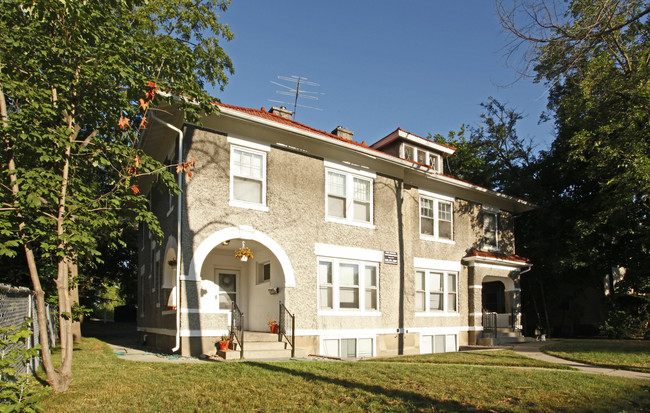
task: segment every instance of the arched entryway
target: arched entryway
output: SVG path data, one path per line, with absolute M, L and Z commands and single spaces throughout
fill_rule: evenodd
M 513 280 L 508 277 L 500 277 L 487 275 L 483 278 L 481 295 L 482 301 L 482 310 L 484 314 L 493 314 L 498 328 L 512 327 L 519 324 L 518 317 L 518 310 L 515 298 L 516 289 Z
M 217 231 L 201 243 L 193 257 L 186 280 L 198 282 L 200 286 L 197 299 L 199 311 L 225 314 L 230 312 L 233 300 L 244 314 L 244 328 L 248 330 L 264 331 L 268 330 L 267 323 L 270 318 L 278 318 L 278 302 L 285 302 L 285 288 L 295 286 L 294 273 L 287 255 L 279 244 L 266 235 L 247 226 L 240 226 Z M 244 259 L 236 257 L 237 249 L 246 248 L 251 251 L 252 257 Z
M 482 287 L 482 306 L 484 311 L 496 313 L 506 313 L 505 286 L 502 281 L 492 281 L 490 282 L 483 282 Z

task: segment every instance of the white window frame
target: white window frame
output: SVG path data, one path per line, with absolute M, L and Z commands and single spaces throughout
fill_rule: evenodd
M 482 209 L 483 217 L 483 228 L 482 243 L 483 249 L 490 251 L 499 251 L 499 234 L 498 236 L 499 226 L 498 224 L 499 220 L 500 212 L 498 208 L 488 206 L 484 205 Z M 491 245 L 486 242 L 487 240 L 486 234 L 488 229 L 486 219 L 487 215 L 494 216 L 494 245 Z
M 414 290 L 415 294 L 424 292 L 424 310 L 414 307 L 415 311 L 415 316 L 430 315 L 459 315 L 459 293 L 458 289 L 459 277 L 459 271 L 453 270 L 416 268 L 414 280 Z M 430 298 L 431 294 L 442 294 L 442 309 L 430 309 Z M 441 290 L 435 290 L 433 285 L 431 285 L 432 274 L 440 274 L 441 276 L 443 285 Z M 424 286 L 424 290 L 419 290 L 415 289 L 417 285 L 417 278 L 420 272 L 425 274 Z M 455 279 L 454 286 L 450 285 L 449 280 L 449 275 L 454 275 Z M 452 306 L 450 297 L 453 293 L 454 299 Z M 414 306 L 416 301 L 414 296 Z
M 420 235 L 420 239 L 446 243 L 455 244 L 454 237 L 454 221 L 455 199 L 450 197 L 432 193 L 427 191 L 419 190 L 418 209 L 418 228 Z M 451 205 L 451 220 L 450 225 L 451 229 L 451 239 L 443 238 L 439 237 L 440 205 L 442 203 L 446 203 Z M 433 235 L 422 233 L 422 211 L 423 199 L 433 202 Z
M 434 171 L 441 174 L 442 159 L 441 155 L 431 151 L 425 150 L 409 144 L 403 142 L 402 147 L 402 158 L 423 164 L 429 166 Z M 413 151 L 413 159 L 407 158 L 407 147 Z M 419 159 L 422 153 L 425 158 L 425 162 L 421 162 Z M 435 166 L 431 160 L 433 156 L 436 160 Z
M 428 334 L 420 334 L 420 354 L 432 354 L 448 352 L 454 352 L 458 351 L 458 334 L 434 334 L 436 333 Z M 442 351 L 436 351 L 435 340 L 436 336 L 440 337 L 440 336 L 444 337 L 445 347 Z M 424 351 L 424 343 L 428 337 L 430 337 L 432 346 L 433 347 L 432 352 Z M 448 340 L 453 337 L 454 339 L 454 343 L 453 350 L 448 349 Z
M 267 205 L 267 154 L 270 150 L 270 146 L 263 144 L 234 137 L 229 136 L 228 141 L 230 144 L 230 184 L 230 198 L 229 205 L 231 206 L 256 210 L 266 212 L 270 211 Z M 234 155 L 235 151 L 247 153 L 262 157 L 262 176 L 261 180 L 262 186 L 261 203 L 238 200 L 234 199 L 234 180 L 235 176 L 234 171 Z
M 379 312 L 380 306 L 379 288 L 380 282 L 379 263 L 366 261 L 327 257 L 317 257 L 318 290 L 317 297 L 318 315 L 337 315 L 341 316 L 360 315 L 369 315 L 378 316 L 382 314 Z M 359 273 L 358 283 L 356 287 L 358 290 L 358 308 L 341 308 L 340 296 L 341 288 L 355 288 L 350 286 L 342 286 L 340 282 L 340 269 L 341 265 L 357 265 Z M 331 289 L 332 304 L 331 308 L 321 308 L 321 289 L 325 288 Z M 331 273 L 332 278 L 330 283 L 323 282 L 323 275 L 321 272 L 321 263 L 330 263 Z M 366 290 L 375 290 L 375 309 L 366 309 Z M 371 287 L 366 286 L 366 268 L 375 268 L 375 286 Z
M 325 220 L 329 222 L 333 222 L 357 226 L 374 229 L 375 227 L 373 223 L 374 219 L 374 180 L 377 174 L 370 172 L 356 169 L 343 165 L 327 161 L 324 161 L 325 167 Z M 328 199 L 330 191 L 329 178 L 330 173 L 339 174 L 345 176 L 346 189 L 345 200 L 345 218 L 330 216 Z M 354 183 L 355 179 L 369 183 L 369 221 L 354 220 Z
M 258 263 L 257 262 L 256 285 L 259 285 L 265 283 L 270 283 L 271 273 L 271 265 L 270 261 L 266 261 Z M 264 267 L 268 265 L 269 267 L 269 279 L 264 279 Z
M 320 339 L 320 354 L 326 355 L 326 344 L 325 346 L 326 341 L 337 341 L 337 349 L 338 351 L 336 357 L 341 357 L 342 351 L 341 345 L 343 340 L 355 340 L 355 354 L 354 358 L 367 357 L 374 357 L 376 354 L 376 335 L 355 335 L 344 334 L 336 336 L 322 336 Z M 359 355 L 359 347 L 358 340 L 371 340 L 371 355 Z

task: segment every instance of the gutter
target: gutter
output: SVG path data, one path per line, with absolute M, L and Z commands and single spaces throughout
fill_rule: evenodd
M 172 348 L 172 352 L 178 351 L 180 347 L 180 308 L 181 288 L 180 283 L 181 261 L 181 221 L 182 213 L 181 209 L 182 205 L 182 194 L 183 174 L 181 170 L 177 174 L 177 183 L 179 188 L 179 192 L 177 206 L 177 254 L 176 261 L 177 261 L 176 272 L 176 347 Z M 152 119 L 178 133 L 178 165 L 181 165 L 183 160 L 183 141 L 184 135 L 182 130 L 158 118 L 152 110 L 150 113 Z

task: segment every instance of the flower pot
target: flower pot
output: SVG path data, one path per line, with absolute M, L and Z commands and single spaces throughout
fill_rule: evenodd
M 243 256 L 240 258 L 241 262 L 246 262 L 248 261 L 248 257 L 247 256 Z
M 228 342 L 226 341 L 220 341 L 219 343 L 218 341 L 219 347 L 219 349 L 222 351 L 227 351 L 228 349 Z
M 273 325 L 269 327 L 271 328 L 270 329 L 271 333 L 277 334 L 279 331 L 279 326 L 277 325 Z

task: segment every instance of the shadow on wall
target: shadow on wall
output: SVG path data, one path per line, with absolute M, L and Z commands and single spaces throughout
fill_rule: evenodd
M 484 250 L 484 211 L 481 204 L 468 200 L 457 198 L 455 205 L 457 215 L 467 218 L 470 223 L 471 229 L 475 236 L 475 240 L 472 244 L 466 251 L 467 252 L 473 249 L 480 250 Z M 514 223 L 514 217 L 512 213 L 501 210 L 498 215 L 497 229 L 498 231 L 498 252 L 508 254 L 515 254 Z
M 256 215 L 256 211 L 238 209 L 230 206 L 230 146 L 225 135 L 214 131 L 185 125 L 184 160 L 188 157 L 196 159 L 192 180 L 186 177 L 183 194 L 182 241 L 182 272 L 187 276 L 197 242 L 202 242 L 213 233 L 222 229 L 247 225 L 263 232 L 273 238 L 275 233 L 301 224 L 302 216 L 300 212 L 287 214 L 291 219 L 284 216 L 282 220 L 273 220 L 274 214 L 280 213 L 272 209 L 266 213 L 263 228 L 251 218 Z M 267 205 L 277 204 L 281 201 L 277 197 L 273 181 L 270 177 L 273 158 L 273 151 L 267 156 Z M 190 327 L 182 325 L 182 330 L 190 330 L 197 332 L 215 327 L 202 325 L 200 314 L 186 314 L 191 321 Z M 202 289 L 198 285 L 197 288 L 185 288 L 182 300 L 186 303 L 199 303 Z M 190 350 L 196 351 L 204 345 L 202 337 L 189 337 Z M 194 215 L 190 226 L 188 211 Z M 295 186 L 306 184 L 296 181 Z M 289 245 L 284 248 L 288 250 L 294 246 Z M 242 312 L 247 313 L 246 308 L 241 308 Z

